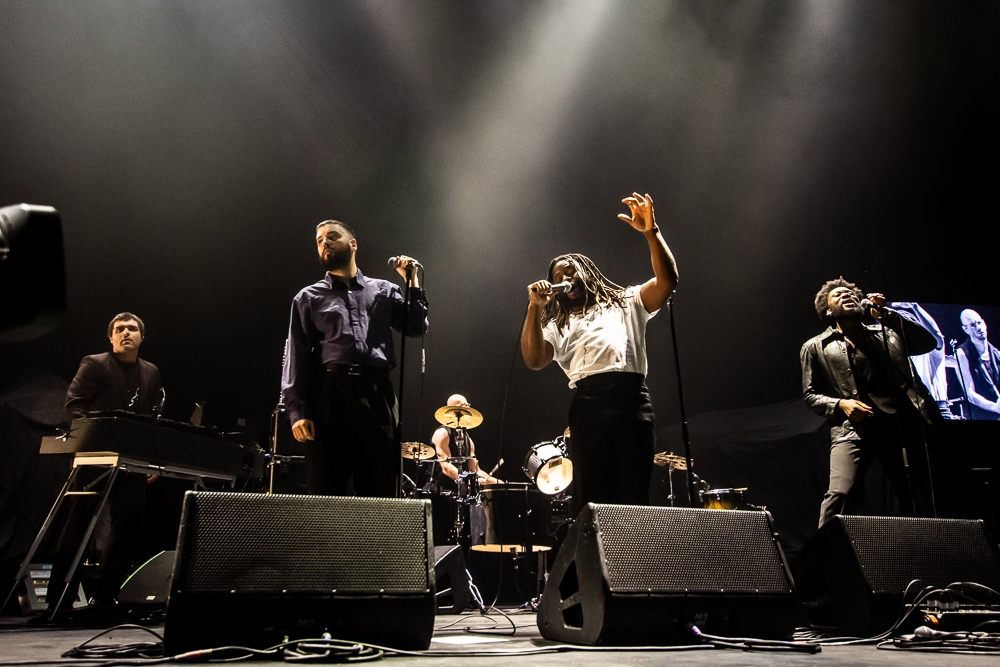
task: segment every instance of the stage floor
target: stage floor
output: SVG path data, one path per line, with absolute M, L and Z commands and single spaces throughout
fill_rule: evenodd
M 638 651 L 629 649 L 597 650 L 587 647 L 550 653 L 530 653 L 554 644 L 542 639 L 535 624 L 535 614 L 528 612 L 508 611 L 508 618 L 495 614 L 485 617 L 478 614 L 437 616 L 431 649 L 426 655 L 385 657 L 392 665 L 457 666 L 473 661 L 475 665 L 491 666 L 517 664 L 521 667 L 537 665 L 571 664 L 600 665 L 607 667 L 622 665 L 664 666 L 693 665 L 743 665 L 834 666 L 877 665 L 914 667 L 948 664 L 973 667 L 997 664 L 997 655 L 953 655 L 877 649 L 873 646 L 826 646 L 817 654 L 719 649 Z M 61 654 L 102 631 L 98 628 L 15 627 L 23 624 L 23 618 L 0 618 L 0 664 L 6 665 L 28 661 L 59 661 Z M 119 629 L 98 640 L 107 643 L 127 643 L 155 639 L 141 630 Z M 147 626 L 162 635 L 163 625 Z M 66 658 L 63 663 L 87 664 Z M 263 664 L 264 660 L 255 660 L 253 664 Z M 475 651 L 479 657 L 470 656 Z

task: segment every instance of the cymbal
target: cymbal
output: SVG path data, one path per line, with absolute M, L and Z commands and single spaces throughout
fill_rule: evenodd
M 654 463 L 662 467 L 668 466 L 672 469 L 677 470 L 687 470 L 687 461 L 685 457 L 665 452 L 654 454 Z M 691 463 L 694 464 L 694 460 L 692 459 Z
M 431 459 L 436 457 L 436 453 L 434 448 L 426 444 L 418 442 L 404 442 L 402 445 L 401 457 L 406 459 L 421 460 Z
M 446 406 L 438 409 L 435 413 L 435 419 L 441 424 L 453 428 L 464 428 L 468 429 L 478 427 L 483 421 L 483 416 L 479 411 L 471 407 L 453 406 Z

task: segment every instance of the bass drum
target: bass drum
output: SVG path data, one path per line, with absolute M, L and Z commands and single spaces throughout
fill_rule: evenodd
M 554 541 L 550 533 L 550 505 L 549 498 L 531 485 L 526 483 L 507 483 L 480 487 L 480 504 L 470 506 L 471 548 L 476 551 L 499 552 L 525 552 L 530 544 L 531 551 L 546 551 L 552 548 Z
M 734 510 L 745 510 L 749 509 L 744 496 L 745 489 L 714 489 L 700 492 L 703 509 Z

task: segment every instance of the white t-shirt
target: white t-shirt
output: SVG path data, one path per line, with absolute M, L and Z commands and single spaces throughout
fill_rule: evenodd
M 600 373 L 611 372 L 629 372 L 647 374 L 647 361 L 645 343 L 645 330 L 647 321 L 656 314 L 647 312 L 641 301 L 639 284 L 627 288 L 624 293 L 622 309 L 616 306 L 594 306 L 583 314 L 573 314 L 564 328 L 559 332 L 555 320 L 549 321 L 543 328 L 543 338 L 553 346 L 555 360 L 568 376 L 570 388 L 574 388 L 580 379 Z

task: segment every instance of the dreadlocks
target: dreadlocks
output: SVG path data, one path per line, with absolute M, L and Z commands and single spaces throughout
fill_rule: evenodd
M 849 289 L 855 293 L 859 300 L 863 299 L 864 295 L 857 285 L 846 280 L 842 276 L 836 279 L 828 281 L 824 283 L 815 297 L 814 304 L 816 311 L 822 322 L 829 325 L 830 321 L 827 315 L 829 294 L 835 289 L 842 287 Z
M 548 271 L 548 281 L 553 281 L 554 266 L 558 263 L 564 261 L 574 266 L 576 273 L 581 279 L 587 295 L 584 310 L 595 303 L 603 307 L 613 305 L 624 307 L 623 297 L 625 288 L 608 280 L 596 266 L 592 260 L 581 254 L 571 253 L 558 256 L 551 261 Z M 568 324 L 570 313 L 565 302 L 564 295 L 558 295 L 547 303 L 543 312 L 541 323 L 544 327 L 550 320 L 555 320 L 558 329 L 561 330 Z

